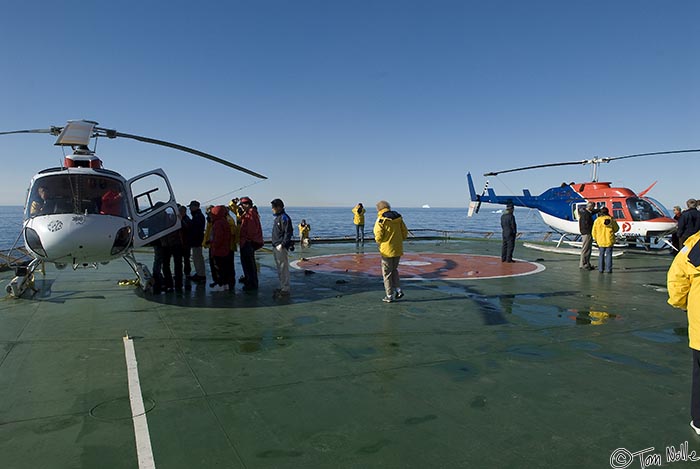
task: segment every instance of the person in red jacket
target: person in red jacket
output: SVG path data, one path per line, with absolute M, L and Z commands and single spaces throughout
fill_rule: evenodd
M 241 210 L 240 223 L 240 260 L 244 275 L 242 281 L 244 291 L 253 291 L 258 289 L 258 279 L 254 253 L 263 246 L 263 240 L 262 229 L 258 212 L 252 201 L 249 197 L 242 197 L 238 202 Z
M 210 289 L 213 291 L 226 291 L 231 281 L 230 254 L 231 232 L 229 225 L 226 219 L 228 210 L 225 206 L 221 205 L 213 207 L 211 211 L 212 221 L 211 243 L 209 248 L 218 272 L 217 284 Z
M 120 216 L 124 218 L 124 205 L 123 203 L 124 199 L 118 183 L 114 182 L 109 184 L 106 192 L 101 196 L 101 208 L 100 213 L 104 215 Z

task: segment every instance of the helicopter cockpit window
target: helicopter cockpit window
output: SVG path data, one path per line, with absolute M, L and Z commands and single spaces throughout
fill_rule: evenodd
M 632 220 L 637 221 L 644 221 L 663 217 L 663 215 L 656 210 L 650 203 L 645 200 L 635 197 L 629 197 L 627 200 L 627 204 Z
M 37 179 L 30 191 L 25 217 L 32 217 L 51 214 L 97 214 L 128 217 L 128 212 L 124 198 L 125 193 L 123 184 L 120 180 L 89 174 L 73 174 L 63 173 Z
M 654 207 L 656 211 L 660 213 L 664 216 L 668 218 L 674 218 L 674 216 L 662 203 L 655 199 L 651 197 L 646 196 L 642 199 L 648 202 Z

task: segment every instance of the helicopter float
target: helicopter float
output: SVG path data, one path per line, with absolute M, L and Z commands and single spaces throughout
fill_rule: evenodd
M 635 247 L 640 244 L 645 250 L 649 250 L 652 238 L 663 247 L 672 247 L 666 236 L 676 231 L 677 223 L 670 213 L 661 203 L 647 195 L 656 182 L 637 194 L 633 190 L 622 187 L 613 187 L 611 182 L 598 182 L 598 169 L 600 164 L 623 159 L 669 154 L 700 152 L 700 149 L 693 149 L 634 154 L 612 157 L 595 157 L 587 160 L 542 164 L 486 173 L 484 177 L 495 176 L 500 174 L 549 167 L 569 165 L 593 165 L 591 182 L 575 183 L 563 183 L 559 186 L 548 189 L 538 196 L 533 196 L 528 189 L 524 189 L 522 195 L 506 195 L 497 196 L 487 180 L 481 194 L 477 194 L 471 174 L 466 174 L 471 198 L 468 216 L 478 213 L 482 203 L 507 204 L 535 209 L 539 212 L 545 224 L 561 235 L 557 243 L 557 248 L 564 242 L 575 245 L 580 237 L 578 220 L 580 210 L 584 209 L 587 202 L 593 202 L 597 209 L 606 206 L 621 227 L 617 235 L 619 241 L 628 247 Z M 528 246 L 537 248 L 536 244 Z
M 261 179 L 265 176 L 209 154 L 174 143 L 98 127 L 97 121 L 74 120 L 61 127 L 3 132 L 0 135 L 27 133 L 47 133 L 58 137 L 54 145 L 72 148 L 72 154 L 65 156 L 62 166 L 43 170 L 32 178 L 27 196 L 21 235 L 28 253 L 32 259 L 27 265 L 15 267 L 15 276 L 7 286 L 5 291 L 12 297 L 19 297 L 29 289 L 34 291 L 34 271 L 45 263 L 52 263 L 60 270 L 71 264 L 74 270 L 80 267 L 97 267 L 98 263 L 105 264 L 114 259 L 123 258 L 137 275 L 139 285 L 145 290 L 151 287 L 152 279 L 148 267 L 136 260 L 133 250 L 178 230 L 180 226 L 176 200 L 170 183 L 163 169 L 155 169 L 127 180 L 117 172 L 103 168 L 101 159 L 89 147 L 90 140 L 105 137 L 111 139 L 119 137 L 169 147 L 205 158 Z

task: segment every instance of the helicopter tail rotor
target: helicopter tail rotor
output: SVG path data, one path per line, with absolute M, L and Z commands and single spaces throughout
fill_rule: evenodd
M 482 198 L 485 194 L 488 188 L 489 183 L 487 179 L 481 195 L 477 195 L 473 182 L 472 178 L 471 173 L 467 173 L 467 179 L 469 188 L 470 196 L 470 201 L 468 211 L 468 217 L 478 214 L 482 203 Z

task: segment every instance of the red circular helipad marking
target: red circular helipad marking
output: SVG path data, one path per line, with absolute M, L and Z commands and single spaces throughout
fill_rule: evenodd
M 527 275 L 542 271 L 545 268 L 541 264 L 519 260 L 514 263 L 503 263 L 499 257 L 492 256 L 465 254 L 428 253 L 407 253 L 402 256 L 399 267 L 400 276 L 402 280 L 459 280 L 497 278 Z M 291 263 L 294 268 L 326 273 L 377 276 L 381 277 L 380 255 L 378 253 L 360 254 L 340 254 L 307 258 Z

